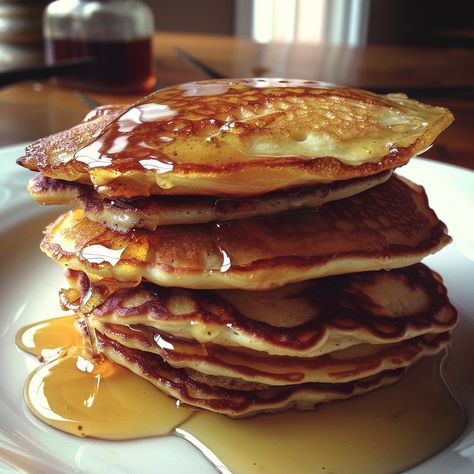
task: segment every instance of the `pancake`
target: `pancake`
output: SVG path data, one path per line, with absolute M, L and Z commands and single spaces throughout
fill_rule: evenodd
M 93 116 L 86 122 L 66 131 L 34 142 L 18 161 L 20 165 L 54 178 L 94 185 L 98 193 L 111 199 L 145 196 L 152 194 L 230 196 L 254 196 L 274 191 L 367 176 L 398 167 L 423 150 L 452 122 L 453 116 L 447 109 L 422 104 L 401 94 L 378 95 L 362 90 L 338 87 L 312 81 L 273 79 L 225 79 L 188 83 L 159 90 L 117 113 L 117 107 L 112 112 L 99 117 Z
M 214 387 L 191 379 L 183 369 L 175 369 L 165 362 L 157 355 L 124 346 L 97 331 L 97 336 L 101 352 L 109 359 L 127 368 L 152 383 L 165 393 L 176 398 L 182 403 L 235 417 L 251 416 L 260 413 L 281 411 L 292 408 L 296 408 L 301 410 L 312 409 L 319 403 L 345 399 L 366 393 L 377 388 L 395 383 L 404 373 L 403 369 L 382 372 L 372 377 L 351 382 L 336 384 L 321 384 L 311 383 L 278 387 L 252 391 L 231 390 L 220 387 Z
M 314 357 L 361 344 L 386 345 L 428 334 L 438 334 L 452 330 L 457 322 L 457 312 L 450 303 L 440 277 L 423 264 L 393 270 L 350 274 L 312 280 L 264 292 L 250 292 L 238 290 L 204 291 L 160 287 L 145 282 L 136 288 L 119 290 L 110 294 L 101 294 L 101 289 L 96 290 L 84 273 L 69 270 L 65 272 L 71 288 L 61 293 L 61 300 L 65 309 L 87 312 L 92 321 L 107 324 L 145 327 L 165 335 L 203 344 L 213 344 L 229 348 L 245 348 L 277 356 Z
M 187 375 L 193 379 L 210 385 L 243 390 L 253 390 L 266 388 L 270 385 L 279 386 L 311 382 L 324 383 L 342 383 L 368 377 L 382 371 L 408 367 L 423 357 L 436 354 L 446 347 L 450 339 L 449 332 L 433 335 L 425 335 L 402 341 L 396 344 L 359 344 L 347 349 L 336 351 L 317 357 L 289 357 L 270 355 L 261 352 L 221 346 L 210 343 L 202 344 L 193 341 L 180 339 L 161 333 L 148 326 L 138 325 L 131 326 L 102 323 L 98 319 L 91 317 L 91 324 L 97 331 L 127 347 L 156 354 L 173 367 L 186 369 Z
M 154 231 L 157 226 L 168 225 L 205 223 L 216 221 L 224 221 L 261 216 L 271 215 L 296 209 L 315 208 L 334 200 L 345 198 L 364 191 L 389 179 L 392 171 L 385 171 L 376 175 L 314 186 L 270 193 L 254 198 L 221 198 L 202 196 L 153 196 L 144 198 L 108 200 L 104 198 L 90 186 L 46 177 L 39 174 L 29 181 L 28 189 L 33 198 L 41 204 L 68 204 L 74 208 L 82 208 L 87 218 L 119 232 L 127 232 L 135 228 L 143 228 Z
M 162 226 L 153 231 L 137 229 L 126 234 L 119 234 L 87 219 L 81 210 L 72 211 L 61 216 L 47 228 L 41 246 L 43 251 L 65 267 L 85 271 L 93 281 L 106 285 L 120 287 L 136 286 L 144 279 L 160 285 L 202 289 L 234 288 L 252 290 L 262 290 L 279 287 L 294 282 L 336 274 L 402 267 L 418 262 L 426 255 L 436 252 L 451 241 L 444 226 L 429 207 L 423 189 L 404 179 L 393 177 L 385 183 L 346 199 L 331 202 L 314 211 L 291 213 L 270 217 L 211 224 Z

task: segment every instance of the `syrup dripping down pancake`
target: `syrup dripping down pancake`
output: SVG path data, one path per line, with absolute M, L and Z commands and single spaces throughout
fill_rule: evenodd
M 256 351 L 220 346 L 210 343 L 203 344 L 166 335 L 144 325 L 120 325 L 101 323 L 98 319 L 91 317 L 91 325 L 99 332 L 127 347 L 156 354 L 173 367 L 188 369 L 186 373 L 193 379 L 215 386 L 251 390 L 266 388 L 270 385 L 279 386 L 311 382 L 324 383 L 343 383 L 371 376 L 383 371 L 407 367 L 428 355 L 435 355 L 447 346 L 450 336 L 448 332 L 435 335 L 420 336 L 393 344 L 361 344 L 313 358 L 276 356 Z
M 429 207 L 426 196 L 422 188 L 400 178 L 392 177 L 388 182 L 346 199 L 331 202 L 314 211 L 291 213 L 269 217 L 210 224 L 163 226 L 151 231 L 137 229 L 126 234 L 117 233 L 87 219 L 82 211 L 74 210 L 61 216 L 47 228 L 41 247 L 46 254 L 65 267 L 85 271 L 93 281 L 111 286 L 135 287 L 144 279 L 163 286 L 175 286 L 200 289 L 231 288 L 258 290 L 279 287 L 289 283 L 336 274 L 402 267 L 418 262 L 426 255 L 436 252 L 451 241 L 444 226 Z
M 453 329 L 457 322 L 457 312 L 450 303 L 440 277 L 423 264 L 392 270 L 341 275 L 308 281 L 265 292 L 250 292 L 238 290 L 206 291 L 166 288 L 143 282 L 139 287 L 102 294 L 103 288 L 92 286 L 84 273 L 70 270 L 65 272 L 71 288 L 61 291 L 61 300 L 65 309 L 87 312 L 92 320 L 104 324 L 138 326 L 177 338 L 202 344 L 213 344 L 229 348 L 245 348 L 271 355 L 299 357 L 314 357 L 361 344 L 386 345 L 424 335 L 444 333 Z
M 454 119 L 447 109 L 422 104 L 401 94 L 377 95 L 366 91 L 337 87 L 311 81 L 271 79 L 229 79 L 189 83 L 162 89 L 122 110 L 93 117 L 72 129 L 37 141 L 27 148 L 25 156 L 17 160 L 19 164 L 53 178 L 92 184 L 100 194 L 111 199 L 128 198 L 153 194 L 229 196 L 254 196 L 278 190 L 368 176 L 403 165 L 412 157 L 428 147 L 433 141 Z
M 260 413 L 276 412 L 292 408 L 296 408 L 301 410 L 312 409 L 319 403 L 350 398 L 396 382 L 404 373 L 403 369 L 384 371 L 372 377 L 345 383 L 335 384 L 324 384 L 310 383 L 280 387 L 270 387 L 266 389 L 253 391 L 233 390 L 215 386 L 211 386 L 194 380 L 188 376 L 184 370 L 173 368 L 157 355 L 129 348 L 96 331 L 98 341 L 101 352 L 109 359 L 125 367 L 154 384 L 162 391 L 186 404 L 235 417 L 251 416 Z
M 119 232 L 127 232 L 135 228 L 143 228 L 154 231 L 157 226 L 168 225 L 205 223 L 215 221 L 226 221 L 252 217 L 265 216 L 293 210 L 318 207 L 327 202 L 344 198 L 360 193 L 389 179 L 392 171 L 386 171 L 375 175 L 305 188 L 299 188 L 271 193 L 253 198 L 219 198 L 203 196 L 155 196 L 125 200 L 121 199 L 113 200 L 105 199 L 90 186 L 46 177 L 39 174 L 29 182 L 28 189 L 33 198 L 38 202 L 45 205 L 54 204 L 68 204 L 73 208 L 81 208 L 89 219 Z

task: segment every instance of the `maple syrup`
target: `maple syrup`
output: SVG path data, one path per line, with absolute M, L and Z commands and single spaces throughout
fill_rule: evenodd
M 67 316 L 27 326 L 18 333 L 16 341 L 20 348 L 43 359 L 48 354 L 46 361 L 30 374 L 25 386 L 25 397 L 28 407 L 37 418 L 58 429 L 82 437 L 88 436 L 106 439 L 130 439 L 169 434 L 174 428 L 193 414 L 193 410 L 177 406 L 175 402 L 145 380 L 126 369 L 103 358 L 92 355 L 88 349 L 88 338 L 83 338 L 75 328 L 75 316 Z
M 300 473 L 327 473 L 374 474 L 400 472 L 428 458 L 452 442 L 461 431 L 464 425 L 463 411 L 442 380 L 440 372 L 440 357 L 425 358 L 403 378 L 395 384 L 346 401 L 338 401 L 319 405 L 315 411 L 302 412 L 290 411 L 272 415 L 260 415 L 249 419 L 234 420 L 222 415 L 200 411 L 176 429 L 178 433 L 198 447 L 204 445 L 212 453 L 233 473 L 247 473 L 269 472 L 273 474 Z
M 115 92 L 141 91 L 145 92 L 151 90 L 155 83 L 155 77 L 152 65 L 152 44 L 151 37 L 128 41 L 100 41 L 73 39 L 46 39 L 46 53 L 49 63 L 74 58 L 92 58 L 94 62 L 85 66 L 80 71 L 62 75 L 59 79 L 60 83 L 70 86 L 85 86 L 89 88 L 108 90 Z
M 152 65 L 152 38 L 154 30 L 153 13 L 147 4 L 139 0 L 77 0 L 72 2 L 68 0 L 54 0 L 45 10 L 43 20 L 43 29 L 47 62 L 51 64 L 65 59 L 88 58 L 94 61 L 77 72 L 57 78 L 61 83 L 69 86 L 91 88 L 115 93 L 126 92 L 142 92 L 150 90 L 156 84 Z
M 445 381 L 443 374 L 445 357 L 426 358 L 395 385 L 346 401 L 320 405 L 315 411 L 305 412 L 293 411 L 238 420 L 210 412 L 189 409 L 176 403 L 140 377 L 108 361 L 90 356 L 76 330 L 74 317 L 68 316 L 34 324 L 20 330 L 17 336 L 18 347 L 43 358 L 47 350 L 52 358 L 37 368 L 28 379 L 25 389 L 27 404 L 35 415 L 50 425 L 75 435 L 112 439 L 127 439 L 176 433 L 196 445 L 217 467 L 222 465 L 234 473 L 271 472 L 275 474 L 289 472 L 307 472 L 370 473 L 399 472 L 427 459 L 454 440 L 464 426 L 464 413 Z

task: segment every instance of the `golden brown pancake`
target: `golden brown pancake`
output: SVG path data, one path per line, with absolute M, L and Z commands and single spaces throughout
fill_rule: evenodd
M 62 302 L 66 309 L 87 312 L 92 319 L 104 324 L 146 327 L 165 335 L 203 344 L 213 344 L 229 348 L 239 347 L 274 355 L 298 357 L 314 357 L 361 344 L 391 344 L 423 335 L 444 333 L 451 330 L 457 322 L 457 313 L 450 303 L 440 277 L 423 264 L 387 271 L 356 273 L 318 279 L 263 292 L 251 292 L 238 290 L 204 291 L 160 287 L 145 282 L 136 288 L 119 290 L 109 295 L 94 287 L 84 273 L 69 270 L 66 274 L 71 288 L 62 292 Z
M 205 223 L 216 221 L 224 221 L 277 214 L 285 211 L 319 207 L 327 202 L 352 196 L 384 182 L 390 178 L 391 171 L 386 171 L 376 175 L 309 187 L 275 192 L 252 198 L 219 198 L 204 196 L 154 196 L 126 200 L 122 199 L 111 200 L 104 198 L 90 186 L 46 177 L 38 174 L 29 182 L 28 189 L 33 198 L 41 204 L 68 204 L 74 208 L 82 208 L 87 218 L 119 232 L 127 232 L 135 228 L 143 228 L 154 231 L 157 226 L 168 225 Z
M 212 343 L 204 344 L 167 335 L 145 325 L 123 325 L 104 323 L 91 315 L 91 325 L 99 332 L 127 347 L 156 354 L 173 367 L 187 369 L 186 373 L 192 378 L 209 385 L 252 390 L 266 388 L 270 385 L 279 386 L 311 382 L 324 383 L 343 383 L 367 377 L 383 371 L 401 368 L 412 365 L 423 357 L 436 354 L 446 347 L 450 339 L 449 332 L 434 335 L 430 334 L 413 338 L 394 344 L 361 344 L 315 357 L 294 357 L 270 355 L 266 353 L 247 349 L 220 346 Z
M 41 245 L 42 250 L 56 261 L 69 268 L 84 271 L 96 282 L 112 286 L 136 286 L 144 279 L 160 285 L 202 289 L 227 288 L 258 290 L 279 287 L 289 283 L 336 274 L 402 267 L 418 262 L 426 255 L 436 252 L 451 241 L 444 226 L 429 207 L 423 189 L 401 178 L 392 177 L 388 182 L 346 199 L 331 202 L 314 211 L 291 213 L 271 217 L 207 224 L 163 226 L 151 231 L 137 229 L 126 234 L 119 234 L 87 219 L 82 211 L 77 210 L 64 214 L 48 227 Z
M 423 188 L 390 173 L 429 145 L 454 119 L 447 109 L 425 105 L 399 94 L 381 95 L 309 81 L 273 79 L 231 79 L 190 83 L 162 89 L 130 106 L 107 106 L 94 110 L 79 126 L 33 143 L 18 164 L 41 173 L 28 185 L 33 198 L 44 204 L 68 204 L 78 208 L 61 216 L 47 228 L 40 248 L 67 269 L 70 288 L 60 291 L 62 305 L 83 317 L 82 330 L 91 336 L 91 346 L 116 363 L 121 364 L 185 404 L 237 417 L 294 408 L 311 410 L 318 403 L 352 397 L 395 382 L 422 357 L 437 354 L 447 345 L 458 318 L 439 276 L 417 261 L 450 243 L 445 227 L 429 207 Z
M 273 387 L 265 389 L 252 391 L 234 390 L 209 385 L 196 381 L 189 377 L 183 369 L 174 368 L 165 362 L 157 355 L 126 347 L 102 334 L 97 332 L 98 340 L 101 352 L 109 359 L 125 367 L 154 384 L 165 393 L 178 399 L 183 403 L 221 413 L 234 417 L 241 417 L 254 415 L 260 413 L 282 411 L 293 407 L 302 410 L 314 408 L 317 404 L 334 400 L 340 400 L 363 394 L 380 387 L 394 383 L 403 375 L 404 369 L 385 371 L 371 377 L 346 383 L 332 384 L 324 384 L 310 383 L 280 387 Z
M 66 160 L 73 155 L 76 151 L 89 143 L 91 139 L 96 138 L 104 128 L 109 123 L 119 116 L 124 107 L 123 105 L 109 105 L 98 107 L 92 111 L 85 117 L 83 122 L 71 128 L 53 135 L 39 139 L 27 147 L 25 151 L 26 155 L 17 161 L 17 163 L 27 168 L 32 169 L 54 166 L 54 163 L 58 163 Z
M 376 174 L 405 164 L 410 158 L 428 147 L 432 142 L 454 119 L 447 109 L 422 104 L 401 94 L 378 95 L 362 90 L 337 87 L 311 81 L 272 79 L 226 79 L 189 83 L 162 89 L 123 110 L 92 118 L 72 129 L 37 141 L 27 148 L 25 156 L 19 159 L 19 164 L 53 178 L 92 184 L 101 195 L 113 199 L 155 194 L 229 196 L 254 196 L 278 190 L 331 182 Z

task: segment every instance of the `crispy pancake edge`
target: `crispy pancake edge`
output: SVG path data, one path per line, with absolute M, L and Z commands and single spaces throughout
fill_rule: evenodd
M 224 377 L 224 384 L 235 379 L 261 384 L 278 386 L 311 382 L 322 383 L 343 383 L 371 376 L 386 370 L 392 370 L 409 366 L 426 356 L 435 355 L 448 346 L 450 339 L 449 331 L 433 335 L 420 336 L 393 344 L 375 346 L 376 352 L 362 355 L 357 355 L 352 358 L 345 354 L 345 350 L 337 351 L 313 358 L 285 357 L 258 353 L 257 351 L 242 351 L 238 349 L 210 344 L 201 345 L 195 342 L 182 340 L 178 342 L 187 349 L 182 352 L 176 348 L 177 340 L 145 326 L 132 326 L 133 330 L 123 332 L 123 326 L 103 323 L 90 315 L 93 327 L 101 333 L 127 347 L 157 354 L 170 365 L 177 368 L 191 369 L 196 375 L 204 374 L 210 382 L 215 378 Z M 205 347 L 205 350 L 195 348 L 193 353 L 192 346 Z M 187 372 L 194 379 L 199 379 Z
M 60 292 L 61 300 L 65 309 L 85 312 L 103 323 L 134 325 L 146 325 L 166 334 L 203 343 L 212 343 L 228 347 L 242 347 L 266 352 L 273 355 L 313 357 L 362 343 L 379 344 L 395 343 L 425 334 L 436 334 L 452 330 L 458 322 L 457 311 L 450 302 L 440 276 L 422 264 L 396 270 L 343 275 L 286 287 L 284 292 L 297 297 L 301 291 L 312 299 L 316 298 L 316 312 L 311 318 L 295 326 L 281 327 L 272 325 L 269 319 L 259 321 L 248 315 L 246 310 L 240 310 L 228 300 L 227 292 L 172 289 L 146 283 L 137 288 L 120 290 L 111 294 L 102 287 L 91 286 L 90 281 L 84 273 L 70 270 L 65 273 L 71 288 Z M 418 310 L 412 309 L 401 317 L 378 306 L 384 301 L 375 304 L 358 290 L 355 294 L 353 289 L 372 285 L 387 277 L 401 280 L 407 289 L 420 287 L 427 296 L 427 306 Z M 191 299 L 186 311 L 176 312 L 173 300 L 177 297 L 179 301 Z M 252 293 L 248 296 L 258 299 L 263 297 L 266 301 L 274 293 Z M 238 297 L 239 291 L 229 290 Z M 138 298 L 146 298 L 140 303 L 136 302 Z M 130 305 L 125 301 L 136 301 Z M 347 308 L 356 308 L 348 312 Z
M 227 415 L 233 417 L 246 417 L 261 413 L 276 412 L 294 408 L 301 410 L 313 409 L 317 404 L 335 400 L 340 400 L 363 394 L 378 388 L 392 384 L 399 380 L 404 373 L 403 369 L 383 372 L 370 378 L 341 384 L 302 384 L 295 387 L 291 386 L 251 392 L 225 389 L 217 387 L 211 387 L 205 384 L 194 381 L 181 369 L 175 369 L 167 364 L 158 356 L 148 353 L 130 349 L 98 333 L 99 345 L 102 353 L 111 360 L 123 366 L 152 383 L 165 393 L 187 404 Z
M 57 205 L 68 204 L 74 208 L 81 208 L 89 219 L 117 232 L 126 233 L 135 228 L 154 230 L 159 226 L 166 225 L 195 224 L 272 215 L 293 210 L 315 208 L 333 200 L 346 198 L 387 181 L 393 173 L 389 170 L 372 176 L 327 184 L 321 184 L 313 187 L 292 189 L 249 198 L 236 198 L 230 199 L 201 196 L 153 196 L 128 200 L 110 200 L 101 196 L 89 186 L 46 177 L 39 174 L 28 182 L 28 191 L 35 201 L 44 205 Z

